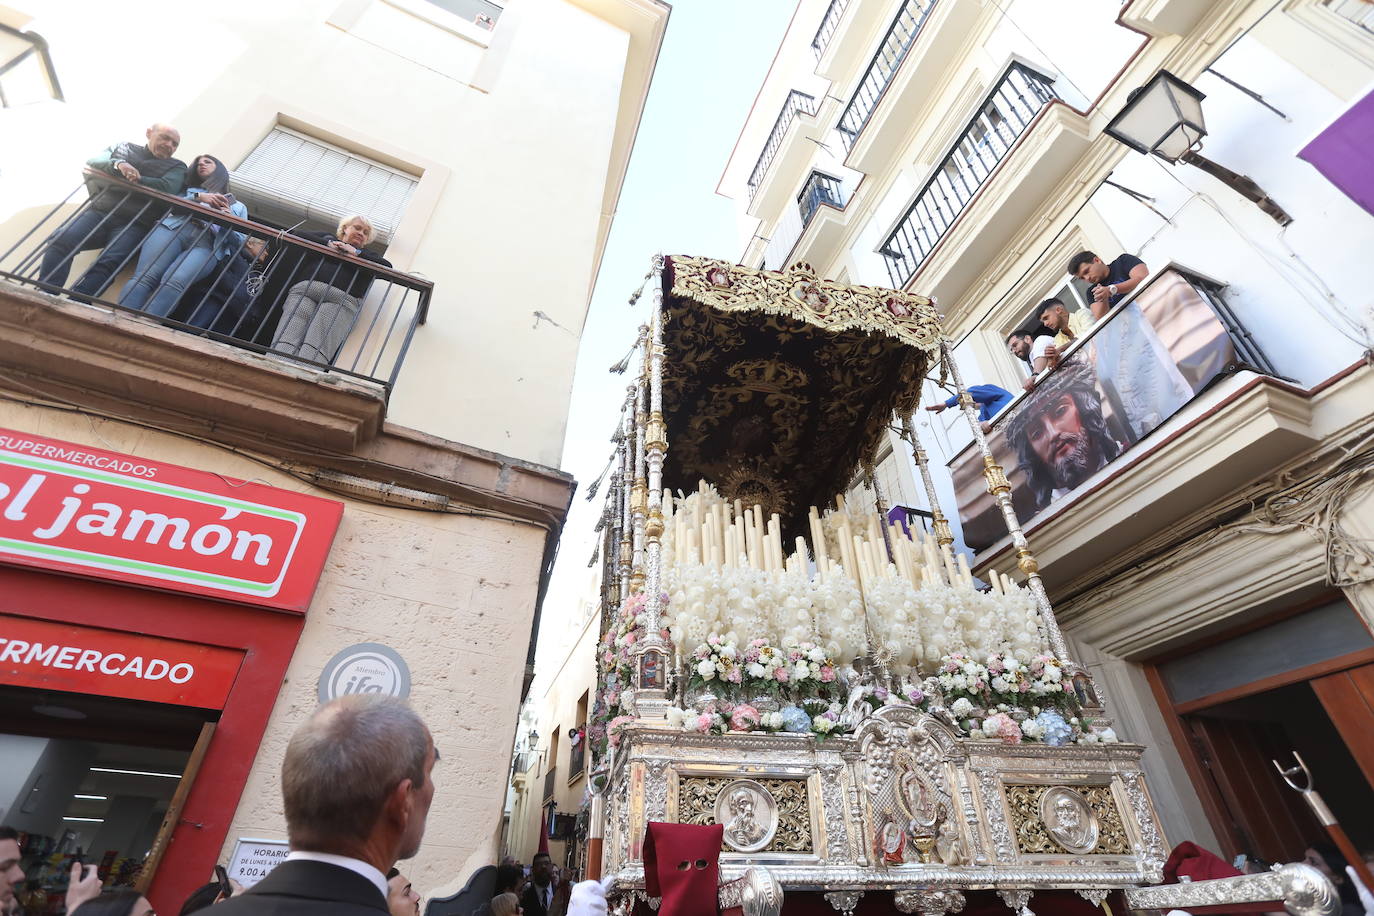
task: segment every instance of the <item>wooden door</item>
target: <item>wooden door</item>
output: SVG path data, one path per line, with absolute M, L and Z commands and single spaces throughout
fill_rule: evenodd
M 1223 800 L 1236 837 L 1244 848 L 1236 850 L 1272 862 L 1301 861 L 1310 838 L 1323 835 L 1324 831 L 1296 792 L 1283 783 L 1270 760 L 1290 760 L 1292 742 L 1279 723 L 1246 721 L 1193 714 L 1183 717 L 1210 777 Z
M 1374 788 L 1374 662 L 1314 679 L 1309 682 L 1343 738 L 1351 754 L 1359 765 L 1366 779 Z

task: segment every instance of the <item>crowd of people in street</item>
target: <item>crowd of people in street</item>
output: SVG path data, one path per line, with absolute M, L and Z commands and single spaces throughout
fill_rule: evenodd
M 348 695 L 323 706 L 295 732 L 286 750 L 280 775 L 290 854 L 251 889 L 240 888 L 219 869 L 218 880 L 201 887 L 185 901 L 179 916 L 215 906 L 215 916 L 272 916 L 300 914 L 419 916 L 420 897 L 396 864 L 418 854 L 435 790 L 434 767 L 440 756 L 425 723 L 404 701 L 375 695 Z M 536 855 L 528 871 L 510 859 L 497 870 L 496 894 L 488 906 L 492 916 L 606 916 L 605 892 L 600 882 L 564 880 L 546 853 Z M 75 863 L 66 895 L 66 912 L 89 916 L 156 916 L 148 899 L 138 889 L 104 889 L 95 866 Z M 15 888 L 24 881 L 18 831 L 0 826 L 0 916 L 8 916 L 17 903 Z
M 331 256 L 310 247 L 284 244 L 288 231 L 258 225 L 240 226 L 249 220 L 248 208 L 232 192 L 230 171 L 220 159 L 207 153 L 196 156 L 189 166 L 174 156 L 180 145 L 180 132 L 165 123 L 147 128 L 145 142 L 116 143 L 85 163 L 88 169 L 105 173 L 115 180 L 182 199 L 185 207 L 170 207 L 157 199 L 109 184 L 91 184 L 91 201 L 47 238 L 38 275 L 39 284 L 83 300 L 101 297 L 122 269 L 132 266 L 132 274 L 118 294 L 119 305 L 161 318 L 170 318 L 194 328 L 269 345 L 272 350 L 331 365 L 358 318 L 362 302 L 376 276 L 367 263 L 390 269 L 392 263 L 368 248 L 377 232 L 363 214 L 346 215 L 332 232 L 292 229 L 289 235 L 331 251 Z M 66 287 L 76 254 L 99 249 L 99 254 L 71 287 Z M 197 218 L 196 206 L 238 224 Z M 280 277 L 274 301 L 264 301 L 273 277 Z

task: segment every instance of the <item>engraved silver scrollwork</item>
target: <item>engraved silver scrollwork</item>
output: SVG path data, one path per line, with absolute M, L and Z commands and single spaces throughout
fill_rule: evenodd
M 784 891 L 781 884 L 767 868 L 755 866 L 747 869 L 741 877 L 721 885 L 716 898 L 719 910 L 741 908 L 745 916 L 780 916 L 784 899 Z
M 649 760 L 646 764 L 644 807 L 646 821 L 662 821 L 666 819 L 667 796 L 667 783 L 666 772 L 669 762 L 660 760 Z
M 1110 893 L 1112 889 L 1102 888 L 1081 888 L 1076 890 L 1076 892 L 1095 907 L 1100 907 Z
M 982 802 L 982 810 L 993 839 L 996 862 L 1008 862 L 1013 858 L 1014 843 L 1004 814 L 999 779 L 995 772 L 988 770 L 977 771 Z
M 864 891 L 834 891 L 825 893 L 824 897 L 832 907 L 844 916 L 852 916 L 859 902 L 863 896 Z
M 1008 907 L 1018 916 L 1036 916 L 1028 904 L 1034 891 L 1026 889 L 1000 889 L 997 893 Z
M 1125 889 L 1126 905 L 1132 909 L 1167 909 L 1281 901 L 1292 916 L 1336 916 L 1342 909 L 1341 901 L 1329 879 L 1312 867 L 1299 862 L 1275 867 L 1271 872 L 1211 880 Z
M 943 916 L 948 913 L 957 913 L 963 910 L 965 903 L 965 897 L 961 892 L 951 889 L 921 889 L 899 891 L 894 894 L 894 902 L 897 909 L 904 913 L 918 913 L 922 916 Z
M 845 768 L 841 762 L 820 765 L 823 809 L 827 842 L 827 860 L 834 863 L 848 862 L 852 859 L 846 827 L 843 776 Z

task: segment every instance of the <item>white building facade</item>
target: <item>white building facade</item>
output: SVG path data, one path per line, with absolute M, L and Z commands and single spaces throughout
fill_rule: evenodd
M 4 74 L 0 130 L 0 418 L 6 474 L 28 468 L 21 448 L 46 449 L 56 474 L 84 474 L 80 462 L 189 478 L 215 506 L 249 486 L 269 506 L 299 505 L 314 555 L 300 599 L 251 601 L 210 588 L 203 569 L 152 582 L 109 572 L 144 560 L 84 554 L 34 562 L 0 550 L 5 639 L 104 641 L 127 656 L 135 645 L 219 660 L 214 690 L 138 694 L 107 679 L 65 680 L 18 662 L 0 673 L 6 716 L 0 731 L 28 764 L 0 802 L 0 822 L 25 831 L 26 894 L 49 894 L 75 852 L 105 864 L 108 884 L 140 882 L 159 911 L 172 911 L 246 840 L 284 841 L 279 776 L 285 742 L 327 694 L 353 691 L 402 693 L 429 723 L 441 756 L 424 850 L 402 868 L 427 898 L 453 894 L 476 868 L 497 862 L 518 711 L 531 681 L 540 604 L 575 482 L 559 468 L 577 347 L 669 14 L 658 0 L 522 0 L 518 3 L 341 0 L 208 6 L 159 0 L 120 5 L 22 1 L 0 6 L 5 53 L 23 57 Z M 183 161 L 207 152 L 222 160 L 256 234 L 284 252 L 296 227 L 329 232 L 350 212 L 368 216 L 378 233 L 370 248 L 393 264 L 362 295 L 361 318 L 328 366 L 292 358 L 261 338 L 206 332 L 175 312 L 168 321 L 116 306 L 132 260 L 93 304 L 62 284 L 38 285 L 35 272 L 45 238 L 84 204 L 83 163 L 161 121 L 180 130 Z M 91 250 L 73 261 L 72 283 L 97 255 Z
M 1335 796 L 1337 813 L 1356 833 L 1374 794 L 1374 756 L 1353 735 L 1374 725 L 1374 605 L 1366 537 L 1374 525 L 1369 488 L 1371 297 L 1359 266 L 1374 240 L 1369 194 L 1322 155 L 1346 131 L 1369 131 L 1366 99 L 1374 83 L 1374 28 L 1367 4 L 1315 0 L 1213 2 L 1133 0 L 1123 6 L 1068 0 L 802 0 L 717 189 L 737 202 L 743 264 L 779 270 L 804 260 L 821 276 L 856 284 L 908 289 L 937 299 L 964 378 L 1020 396 L 990 422 L 991 440 L 1017 491 L 1017 507 L 1063 626 L 1105 694 L 1122 736 L 1148 745 L 1150 785 L 1172 843 L 1189 839 L 1227 855 L 1293 862 L 1322 830 L 1268 762 L 1297 749 Z M 1057 296 L 1071 312 L 1090 313 L 1090 286 L 1068 275 L 1070 258 L 1087 249 L 1109 263 L 1124 252 L 1146 263 L 1150 277 L 1028 394 L 1022 392 L 1030 367 L 1007 349 L 1010 333 L 1038 330 L 1041 301 Z M 1201 93 L 1206 135 L 1193 151 L 1250 180 L 1291 218 L 1284 224 L 1213 172 L 1132 150 L 1105 129 L 1162 70 Z M 917 422 L 939 500 L 975 570 L 1017 574 L 1014 550 L 979 522 L 992 509 L 964 417 L 951 409 Z M 1101 379 L 1096 402 L 1112 441 L 1098 466 L 1035 491 L 1033 447 L 1015 448 L 1037 421 L 1037 399 L 1072 387 L 1071 365 Z M 1134 345 L 1153 334 L 1173 356 L 1161 371 L 1185 387 L 1145 419 L 1116 339 Z M 930 511 L 910 450 L 895 437 L 879 477 L 890 503 Z M 924 403 L 943 402 L 951 393 L 928 382 Z

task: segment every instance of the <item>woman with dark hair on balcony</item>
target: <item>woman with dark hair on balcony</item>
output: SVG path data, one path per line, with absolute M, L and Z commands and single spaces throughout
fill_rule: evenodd
M 332 364 L 351 330 L 360 310 L 362 300 L 375 277 L 374 273 L 362 267 L 312 251 L 303 251 L 292 273 L 298 280 L 288 289 L 272 343 L 272 349 L 324 364 Z M 365 217 L 354 214 L 341 220 L 334 235 L 310 231 L 294 233 L 299 237 L 331 249 L 336 253 L 390 267 L 390 261 L 364 248 L 375 237 L 375 229 Z
M 161 317 L 169 315 L 188 286 L 205 276 L 220 262 L 242 246 L 245 235 L 222 226 L 196 219 L 188 211 L 177 209 L 165 215 L 141 246 L 136 271 L 121 293 L 119 304 Z M 192 163 L 185 198 L 215 211 L 247 219 L 247 208 L 229 193 L 229 172 L 221 161 L 210 155 L 200 155 Z

